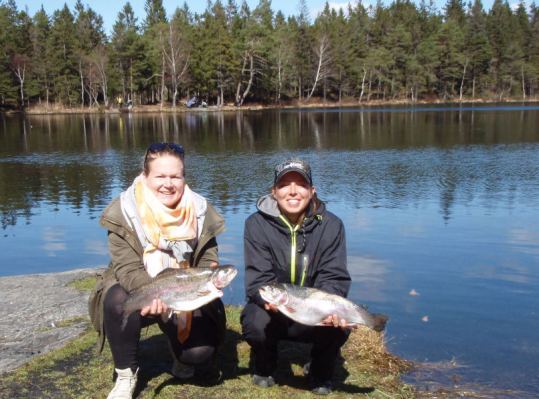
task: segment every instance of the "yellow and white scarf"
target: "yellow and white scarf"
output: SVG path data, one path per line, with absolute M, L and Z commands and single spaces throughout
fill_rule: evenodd
M 163 270 L 170 267 L 175 268 L 188 266 L 189 259 L 196 244 L 204 218 L 207 205 L 205 199 L 195 193 L 186 185 L 181 199 L 177 206 L 173 209 L 166 207 L 160 202 L 146 185 L 142 175 L 136 178 L 131 187 L 121 195 L 121 205 L 124 216 L 132 225 L 144 249 L 143 262 L 148 274 L 153 277 Z

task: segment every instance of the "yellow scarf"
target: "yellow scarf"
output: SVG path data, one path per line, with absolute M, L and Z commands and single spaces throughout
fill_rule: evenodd
M 155 271 L 160 271 L 166 267 L 180 267 L 179 261 L 172 256 L 170 247 L 166 242 L 185 241 L 197 238 L 197 221 L 192 192 L 186 183 L 180 202 L 173 210 L 163 205 L 146 185 L 142 179 L 137 179 L 134 189 L 137 211 L 146 236 L 149 243 L 144 250 L 143 261 L 150 275 L 154 275 Z

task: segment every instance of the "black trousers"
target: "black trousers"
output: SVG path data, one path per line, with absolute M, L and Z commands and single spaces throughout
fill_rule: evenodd
M 137 353 L 140 339 L 141 329 L 157 322 L 162 332 L 167 335 L 170 345 L 175 356 L 181 363 L 197 366 L 206 366 L 211 362 L 217 349 L 218 341 L 214 322 L 199 310 L 194 310 L 193 315 L 191 329 L 188 339 L 182 344 L 177 338 L 177 324 L 173 318 L 165 322 L 159 317 L 143 317 L 137 310 L 131 314 L 124 329 L 121 328 L 122 320 L 122 307 L 129 294 L 118 284 L 109 289 L 104 300 L 104 319 L 105 333 L 108 340 L 114 362 L 115 368 L 121 369 L 130 368 L 134 371 L 138 366 Z
M 349 331 L 339 328 L 317 326 L 313 327 L 300 324 L 293 321 L 281 313 L 275 313 L 267 311 L 255 303 L 247 303 L 241 314 L 241 321 L 243 337 L 251 347 L 254 363 L 254 373 L 263 376 L 268 376 L 274 373 L 277 362 L 278 341 L 283 339 L 302 342 L 312 343 L 310 375 L 315 380 L 324 381 L 332 379 L 337 357 L 342 346 L 348 338 Z

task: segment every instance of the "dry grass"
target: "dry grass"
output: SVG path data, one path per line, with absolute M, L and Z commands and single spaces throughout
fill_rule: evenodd
M 487 98 L 465 98 L 461 102 L 457 98 L 444 100 L 436 98 L 421 99 L 414 102 L 407 98 L 385 99 L 372 99 L 368 102 L 364 100 L 360 103 L 356 97 L 347 97 L 340 101 L 330 100 L 325 101 L 321 98 L 312 98 L 308 101 L 300 101 L 293 99 L 277 104 L 248 103 L 239 108 L 230 103 L 220 107 L 212 106 L 205 108 L 189 108 L 185 107 L 186 98 L 179 102 L 174 109 L 169 102 L 163 106 L 159 104 L 147 105 L 136 105 L 131 112 L 136 113 L 159 113 L 206 112 L 223 111 L 228 112 L 272 109 L 299 108 L 327 108 L 350 107 L 376 107 L 396 105 L 422 105 L 474 103 L 478 104 L 499 103 L 533 103 L 539 101 L 539 97 L 530 97 L 525 100 L 518 98 L 504 98 L 500 100 L 498 97 Z M 109 113 L 116 114 L 120 112 L 116 105 L 107 108 L 103 106 L 89 108 L 85 107 L 69 107 L 59 104 L 52 103 L 47 106 L 43 104 L 33 104 L 24 111 L 28 114 L 76 114 L 99 113 Z

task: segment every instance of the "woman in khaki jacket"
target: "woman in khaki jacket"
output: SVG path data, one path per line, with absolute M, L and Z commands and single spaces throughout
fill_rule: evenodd
M 130 315 L 122 329 L 122 307 L 130 292 L 151 281 L 153 277 L 166 268 L 191 267 L 216 267 L 218 263 L 217 243 L 215 238 L 224 228 L 224 220 L 203 197 L 190 190 L 184 179 L 184 148 L 173 143 L 154 143 L 148 149 L 144 158 L 143 172 L 134 180 L 133 184 L 108 206 L 101 217 L 100 224 L 107 229 L 111 264 L 98 281 L 90 302 L 90 315 L 93 323 L 100 335 L 99 348 L 102 350 L 106 336 L 111 349 L 117 380 L 107 399 L 131 399 L 136 385 L 138 369 L 137 352 L 141 328 L 156 322 L 168 337 L 174 360 L 172 374 L 179 378 L 201 377 L 205 382 L 212 379 L 218 381 L 220 374 L 212 365 L 217 346 L 223 341 L 226 322 L 223 304 L 219 298 L 197 310 L 163 321 L 162 315 L 168 314 L 167 306 L 158 299 Z

